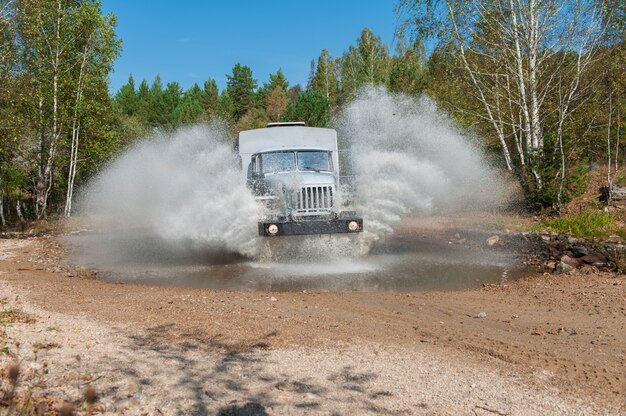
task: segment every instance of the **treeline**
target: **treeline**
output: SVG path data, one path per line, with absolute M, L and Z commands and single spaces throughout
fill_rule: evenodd
M 270 121 L 303 121 L 312 126 L 329 126 L 333 114 L 353 98 L 364 85 L 383 85 L 390 91 L 413 95 L 426 94 L 454 116 L 461 126 L 476 133 L 495 162 L 518 178 L 531 206 L 556 208 L 584 189 L 587 165 L 609 161 L 608 183 L 621 180 L 614 173 L 625 162 L 626 80 L 625 6 L 623 2 L 549 0 L 531 8 L 529 2 L 460 2 L 409 0 L 398 2 L 398 12 L 402 22 L 393 51 L 366 27 L 344 53 L 333 57 L 325 48 L 312 62 L 307 86 L 291 85 L 279 67 L 266 81 L 256 79 L 251 68 L 238 62 L 227 76 L 227 85 L 221 92 L 213 78 L 185 90 L 176 82 L 163 83 L 161 79 L 135 81 L 132 77 L 112 97 L 108 91 L 108 77 L 121 46 L 115 32 L 115 16 L 102 14 L 100 0 L 0 0 L 0 222 L 10 225 L 49 215 L 70 215 L 75 189 L 100 170 L 102 165 L 138 139 L 160 130 L 170 130 L 186 124 L 205 122 L 215 117 L 224 121 L 233 132 L 263 126 Z M 435 45 L 433 53 L 425 54 L 423 44 Z
M 115 94 L 114 101 L 116 108 L 123 116 L 124 134 L 127 138 L 140 137 L 153 128 L 175 128 L 181 125 L 206 121 L 213 117 L 218 117 L 227 122 L 236 131 L 265 126 L 267 122 L 286 121 L 304 121 L 311 126 L 327 126 L 334 110 L 353 97 L 362 86 L 369 84 L 385 85 L 392 91 L 419 95 L 426 87 L 425 58 L 423 49 L 419 43 L 412 45 L 400 40 L 393 55 L 379 37 L 366 27 L 352 46 L 340 57 L 332 57 L 326 49 L 322 50 L 318 58 L 311 61 L 311 72 L 306 87 L 291 85 L 280 68 L 261 84 L 254 76 L 251 67 L 237 63 L 227 75 L 227 87 L 219 92 L 215 79 L 209 78 L 202 86 L 195 84 L 185 92 L 177 82 L 171 82 L 164 85 L 158 75 L 150 85 L 145 79 L 137 86 L 133 77 Z

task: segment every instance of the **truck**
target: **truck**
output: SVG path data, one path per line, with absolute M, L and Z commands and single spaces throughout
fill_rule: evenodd
M 302 121 L 288 123 L 268 123 L 265 128 L 240 131 L 238 143 L 238 153 L 242 168 L 242 178 L 261 208 L 258 220 L 258 234 L 263 237 L 347 233 L 358 233 L 363 231 L 363 220 L 355 211 L 350 209 L 350 201 L 344 186 L 340 183 L 339 166 L 339 154 L 336 131 L 328 128 L 307 127 Z

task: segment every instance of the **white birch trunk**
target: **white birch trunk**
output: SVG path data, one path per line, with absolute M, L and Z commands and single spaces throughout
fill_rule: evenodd
M 82 100 L 83 82 L 87 59 L 87 47 L 86 45 L 80 67 L 78 82 L 72 125 L 72 132 L 69 167 L 68 174 L 68 181 L 65 206 L 64 211 L 64 217 L 71 217 L 72 204 L 74 185 L 77 167 L 79 141 L 80 127 L 80 115 L 79 110 Z

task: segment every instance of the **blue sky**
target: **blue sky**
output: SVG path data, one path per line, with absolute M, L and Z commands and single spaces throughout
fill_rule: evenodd
M 260 85 L 268 79 L 268 75 L 281 67 L 291 84 L 306 84 L 310 71 L 310 63 L 325 47 L 333 55 L 340 55 L 350 44 L 354 44 L 362 28 L 369 27 L 393 50 L 394 31 L 398 22 L 394 12 L 395 0 L 376 0 L 254 1 L 250 0 L 230 1 L 181 1 L 103 0 L 103 11 L 114 13 L 118 17 L 117 34 L 123 41 L 123 49 L 111 78 L 110 91 L 115 92 L 125 83 L 131 73 L 137 82 L 144 78 L 151 82 L 158 73 L 164 82 L 178 81 L 185 89 L 197 82 L 200 86 L 209 77 L 214 78 L 221 90 L 226 84 L 225 74 L 230 73 L 234 64 L 239 63 L 250 66 Z

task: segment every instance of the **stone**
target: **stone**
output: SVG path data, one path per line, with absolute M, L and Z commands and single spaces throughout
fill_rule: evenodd
M 272 298 L 271 296 L 270 301 L 275 302 L 277 301 L 277 298 L 273 297 Z
M 547 242 L 551 241 L 551 237 L 548 235 L 542 235 L 541 238 L 543 241 Z
M 616 235 L 610 235 L 606 242 L 611 243 L 620 243 L 621 241 L 621 240 L 620 236 Z
M 583 262 L 581 259 L 577 258 L 573 258 L 569 256 L 566 255 L 561 257 L 560 261 L 573 268 L 578 268 Z
M 476 318 L 485 318 L 487 317 L 487 313 L 485 312 L 481 312 L 476 315 Z
M 492 246 L 496 244 L 500 241 L 500 237 L 497 235 L 496 235 L 489 237 L 486 241 L 486 242 L 488 246 Z
M 571 248 L 572 254 L 573 252 L 574 257 L 583 257 L 588 255 L 589 253 L 587 248 L 581 245 L 576 245 Z
M 559 274 L 571 272 L 569 271 L 573 270 L 573 268 L 565 263 L 561 261 L 560 261 L 556 263 L 555 271 L 555 274 Z
M 597 253 L 592 253 L 582 257 L 581 259 L 584 263 L 592 265 L 598 267 L 603 267 L 607 265 L 608 263 L 607 259 L 604 255 Z

